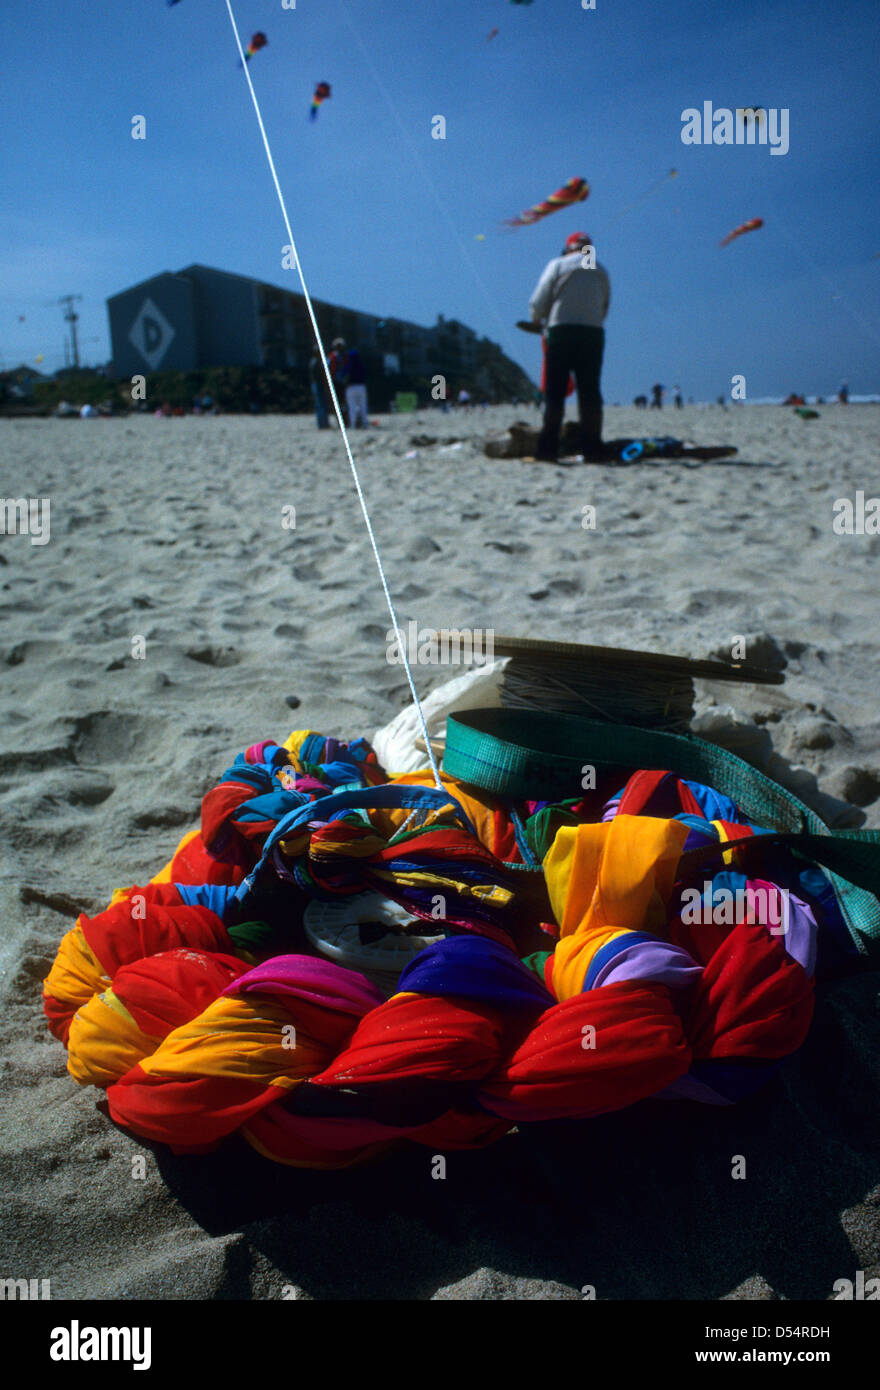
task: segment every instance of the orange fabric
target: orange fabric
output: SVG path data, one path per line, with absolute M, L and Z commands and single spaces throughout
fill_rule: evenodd
M 55 960 L 43 986 L 43 1004 L 50 1031 L 67 1045 L 71 1022 L 76 1010 L 112 981 L 87 943 L 82 925 L 90 919 L 81 914 L 74 928 L 67 932 L 62 939 Z
M 666 903 L 671 894 L 681 852 L 689 831 L 683 822 L 639 816 L 619 815 L 609 822 L 560 827 L 543 864 L 551 902 L 560 928 L 560 940 L 554 952 L 553 991 L 560 1000 L 581 992 L 589 965 L 597 949 L 623 930 L 642 930 L 665 935 Z

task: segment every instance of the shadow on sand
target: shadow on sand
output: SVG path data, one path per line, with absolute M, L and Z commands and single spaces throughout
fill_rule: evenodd
M 874 1003 L 876 977 L 860 976 L 820 987 L 813 1029 L 803 1049 L 756 1099 L 732 1109 L 652 1102 L 594 1120 L 528 1126 L 482 1152 L 447 1152 L 445 1180 L 432 1179 L 432 1151 L 413 1146 L 370 1165 L 333 1174 L 272 1165 L 237 1140 L 212 1156 L 185 1159 L 156 1150 L 162 1176 L 176 1199 L 210 1235 L 243 1234 L 226 1249 L 224 1276 L 214 1298 L 251 1298 L 256 1267 L 278 1271 L 272 1286 L 290 1282 L 318 1300 L 423 1299 L 484 1266 L 513 1277 L 553 1281 L 576 1290 L 591 1284 L 602 1299 L 690 1299 L 722 1297 L 757 1272 L 785 1299 L 828 1299 L 837 1278 L 852 1278 L 876 1251 L 880 1171 L 880 1021 Z M 736 1154 L 746 1159 L 746 1179 L 731 1178 Z M 859 1208 L 848 1220 L 849 1239 L 840 1220 L 847 1208 Z

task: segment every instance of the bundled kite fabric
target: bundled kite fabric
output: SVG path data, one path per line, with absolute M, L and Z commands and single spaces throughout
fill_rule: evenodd
M 540 220 L 544 217 L 563 208 L 586 200 L 590 190 L 587 180 L 583 178 L 573 177 L 542 202 L 522 212 L 518 217 L 508 220 L 507 225 L 514 227 L 530 225 Z
M 725 236 L 719 244 L 722 248 L 739 237 L 749 232 L 760 229 L 764 225 L 763 218 L 754 218 L 745 222 Z
M 804 1040 L 811 1020 L 816 962 L 843 949 L 848 933 L 828 875 L 761 834 L 728 796 L 668 771 L 640 770 L 563 801 L 506 800 L 444 775 L 439 789 L 428 771 L 388 777 L 364 738 L 347 743 L 308 730 L 248 747 L 203 798 L 201 822 L 149 884 L 119 890 L 103 913 L 81 916 L 64 938 L 43 989 L 49 1029 L 68 1047 L 68 1068 L 75 1081 L 104 1089 L 111 1118 L 135 1135 L 185 1153 L 206 1152 L 236 1133 L 272 1160 L 296 1166 L 339 1168 L 374 1157 L 405 1141 L 441 1148 L 481 1147 L 526 1122 L 598 1115 L 653 1097 L 728 1105 L 755 1091 Z M 394 930 L 417 937 L 392 985 L 315 952 L 316 933 L 303 929 L 320 903 L 357 923 L 359 960 Z M 396 906 L 389 915 L 360 908 L 366 893 Z

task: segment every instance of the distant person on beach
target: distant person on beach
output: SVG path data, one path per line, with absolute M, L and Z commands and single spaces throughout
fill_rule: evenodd
M 664 388 L 661 384 L 656 384 L 651 388 L 652 394 L 650 408 L 662 409 L 662 399 Z
M 315 409 L 317 429 L 329 429 L 327 388 L 326 381 L 321 361 L 317 354 L 313 354 L 308 364 L 309 377 Z
M 848 386 L 845 382 L 840 388 L 838 392 L 838 402 L 841 404 L 848 404 L 849 398 L 849 391 Z
M 677 386 L 673 389 L 675 390 L 674 403 L 675 408 L 679 409 L 683 408 L 683 399 L 680 388 Z
M 333 349 L 339 353 L 335 384 L 345 386 L 345 396 L 349 419 L 349 427 L 354 428 L 365 428 L 369 425 L 365 368 L 359 352 L 355 348 L 347 349 L 344 339 L 338 338 L 333 342 Z
M 580 451 L 586 459 L 602 459 L 602 402 L 600 380 L 605 339 L 604 324 L 610 302 L 610 280 L 603 266 L 596 263 L 592 269 L 584 266 L 584 249 L 592 246 L 591 238 L 584 232 L 575 232 L 568 237 L 561 255 L 547 264 L 530 299 L 531 321 L 544 327 L 546 338 L 544 419 L 537 445 L 536 458 L 556 462 L 570 373 L 574 376 L 577 388 L 580 423 Z
M 470 401 L 470 393 L 463 387 L 458 394 L 458 403 L 459 407 L 466 409 L 469 407 Z
M 341 363 L 344 356 L 344 339 L 338 338 L 333 341 L 330 354 L 327 359 L 331 377 L 344 424 L 348 427 L 349 417 L 344 394 L 340 377 Z

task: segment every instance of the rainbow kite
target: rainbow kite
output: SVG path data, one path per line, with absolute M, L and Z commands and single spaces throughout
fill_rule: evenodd
M 590 189 L 586 179 L 574 177 L 570 179 L 545 200 L 521 213 L 518 217 L 508 220 L 507 225 L 514 227 L 530 225 L 552 213 L 575 203 L 584 201 L 588 197 Z
M 249 61 L 255 53 L 266 46 L 268 42 L 267 38 L 263 32 L 257 32 L 252 36 L 250 41 L 245 50 L 245 61 Z
M 319 82 L 316 86 L 310 110 L 310 119 L 315 120 L 320 106 L 324 101 L 330 98 L 332 94 L 330 84 L 326 82 Z

